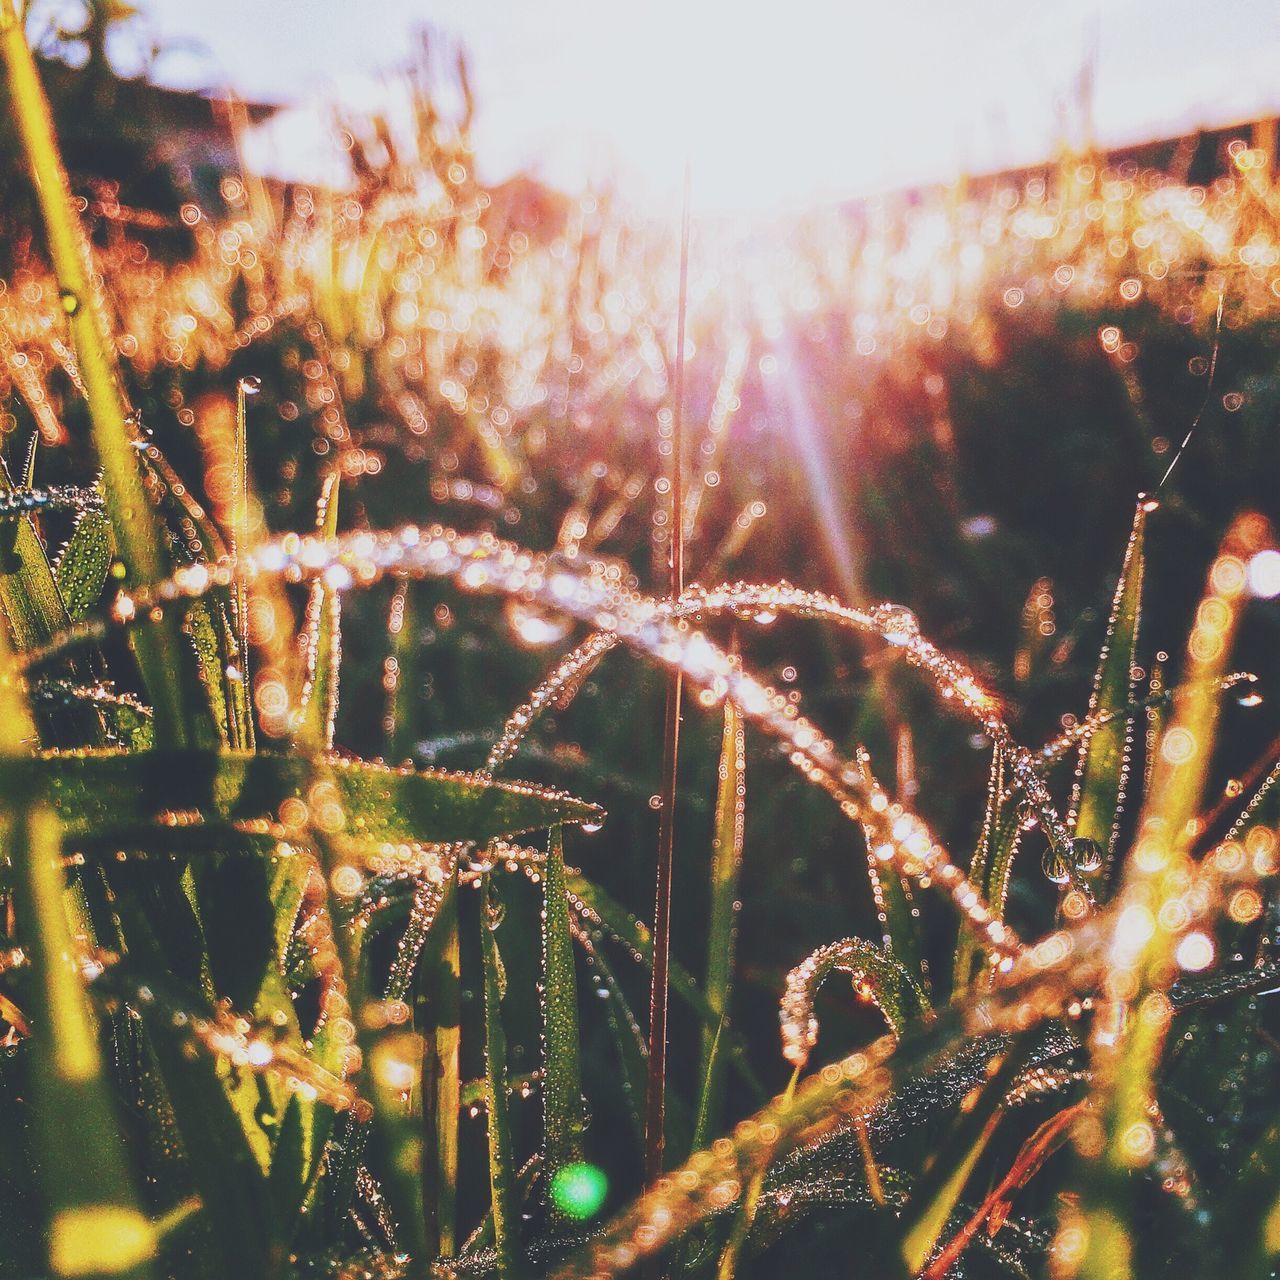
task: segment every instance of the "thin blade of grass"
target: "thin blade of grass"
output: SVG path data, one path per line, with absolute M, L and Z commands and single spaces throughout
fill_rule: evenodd
M 423 1161 L 423 1220 L 428 1247 L 448 1257 L 457 1251 L 457 1189 L 459 1150 L 461 1007 L 460 955 L 457 866 L 456 862 L 441 899 L 419 970 L 419 1004 L 425 1003 L 423 1096 L 430 1101 L 423 1109 L 430 1149 Z
M 981 832 L 971 865 L 971 879 L 983 892 L 996 919 L 1003 919 L 1010 877 L 1021 837 L 1021 828 L 1012 800 L 1005 795 L 1006 767 L 1003 753 L 998 747 L 994 752 Z M 962 921 L 957 942 L 952 998 L 959 999 L 976 979 L 985 962 L 987 953 L 980 940 L 966 923 Z
M 485 1044 L 485 1090 L 487 1117 L 489 1180 L 494 1239 L 499 1280 L 518 1280 L 524 1273 L 518 1237 L 519 1214 L 515 1183 L 515 1168 L 507 1102 L 507 1057 L 505 1032 L 501 1016 L 501 1003 L 506 985 L 495 934 L 495 922 L 488 916 L 490 887 L 487 874 L 481 882 L 482 903 L 480 927 L 483 971 Z
M 276 816 L 289 801 L 318 802 L 325 793 L 316 789 L 312 763 L 305 757 L 205 751 L 126 753 L 104 751 L 78 754 L 54 754 L 15 761 L 0 782 L 0 796 L 44 795 L 58 811 L 72 840 L 148 828 L 166 813 L 181 809 L 201 814 L 206 821 L 245 822 Z M 562 822 L 599 821 L 601 812 L 593 806 L 538 786 L 432 771 L 398 770 L 367 763 L 332 760 L 325 767 L 346 830 L 361 840 L 411 841 L 426 844 L 507 837 Z
M 543 1020 L 543 1164 L 548 1188 L 558 1169 L 582 1160 L 584 1123 L 575 959 L 566 891 L 562 827 L 551 828 L 544 877 L 544 907 L 542 915 L 543 976 L 541 997 Z
M 7 845 L 19 872 L 17 902 L 24 925 L 21 939 L 34 971 L 42 1002 L 33 1015 L 36 1061 L 33 1090 L 35 1136 L 40 1154 L 40 1170 L 49 1216 L 47 1236 L 50 1269 L 55 1276 L 149 1274 L 149 1263 L 156 1250 L 156 1236 L 133 1191 L 99 1053 L 97 1030 L 72 959 L 74 952 L 64 913 L 57 823 L 50 809 L 39 806 L 10 818 Z
M 56 584 L 67 614 L 71 621 L 82 621 L 100 598 L 106 583 L 112 552 L 111 527 L 107 517 L 98 511 L 90 510 L 83 513 L 76 522 L 71 537 L 58 555 L 54 568 Z
M 987 1147 L 1001 1118 L 1008 1089 L 1025 1063 L 1030 1038 L 1025 1037 L 1003 1055 L 994 1074 L 982 1088 L 976 1100 L 954 1122 L 935 1159 L 926 1169 L 913 1191 L 909 1205 L 902 1217 L 899 1252 L 908 1273 L 914 1276 L 925 1266 L 955 1208 L 975 1166 Z
M 5 551 L 0 566 L 0 603 L 12 629 L 13 643 L 20 652 L 45 643 L 71 620 L 31 516 L 24 516 L 9 527 L 0 530 L 0 546 Z M 10 492 L 14 487 L 7 468 L 0 460 L 0 492 Z
M 1144 1151 L 1134 1143 L 1151 1130 L 1148 1110 L 1170 1020 L 1159 1012 L 1169 1007 L 1166 991 L 1178 969 L 1174 952 L 1183 931 L 1158 925 L 1164 903 L 1174 901 L 1181 877 L 1195 874 L 1191 847 L 1220 717 L 1217 683 L 1225 669 L 1244 601 L 1244 566 L 1260 547 L 1271 545 L 1271 530 L 1261 517 L 1247 513 L 1234 521 L 1209 572 L 1207 586 L 1187 643 L 1184 680 L 1187 695 L 1179 700 L 1154 754 L 1150 788 L 1139 822 L 1135 855 L 1128 860 L 1115 905 L 1117 921 L 1138 921 L 1139 929 L 1126 931 L 1118 924 L 1110 950 L 1115 974 L 1112 989 L 1133 993 L 1126 999 L 1110 999 L 1096 1012 L 1091 1043 L 1095 1098 L 1104 1141 L 1083 1182 L 1080 1208 L 1071 1220 L 1086 1228 L 1086 1248 L 1079 1273 L 1088 1280 L 1121 1280 L 1133 1274 L 1133 1237 L 1130 1222 L 1135 1192 L 1133 1170 L 1145 1164 Z
M 635 919 L 602 888 L 579 873 L 567 872 L 567 885 L 570 895 L 579 900 L 604 928 L 647 965 L 651 964 L 652 938 L 649 928 Z M 677 962 L 670 965 L 671 990 L 696 1014 L 705 1028 L 711 1028 L 713 1035 L 721 1024 L 692 977 Z M 731 1034 L 724 1048 L 728 1053 L 730 1062 L 748 1087 L 759 1099 L 766 1096 L 764 1086 L 750 1065 L 744 1050 L 736 1038 Z
M 338 705 L 341 653 L 341 599 L 337 591 L 319 579 L 312 587 L 303 635 L 305 681 L 299 702 L 301 721 L 294 740 L 308 750 L 318 752 L 332 750 Z M 326 477 L 317 513 L 317 531 L 327 540 L 337 536 L 340 472 L 334 470 Z
M 1134 701 L 1134 669 L 1140 621 L 1144 570 L 1144 540 L 1146 512 L 1139 502 L 1114 598 L 1088 709 L 1089 716 L 1122 711 Z M 1079 768 L 1079 795 L 1075 828 L 1076 838 L 1093 840 L 1104 853 L 1108 868 L 1112 862 L 1129 772 L 1132 719 L 1119 714 L 1093 732 L 1081 748 Z
M 704 1025 L 702 1033 L 701 1089 L 692 1148 L 702 1148 L 720 1122 L 723 1087 L 723 1058 L 721 1052 L 731 996 L 739 903 L 738 898 L 745 823 L 745 735 L 739 712 L 731 701 L 725 700 L 711 864 L 711 901 L 706 975 L 704 989 L 708 1007 L 717 1020 L 717 1026 Z
M 588 965 L 597 984 L 597 993 L 605 999 L 605 1013 L 619 1056 L 619 1063 L 622 1070 L 622 1090 L 628 1114 L 639 1147 L 643 1150 L 644 1128 L 642 1104 L 646 1083 L 647 1043 L 637 1020 L 608 961 L 597 944 L 598 940 L 582 925 L 575 930 L 575 935 L 586 956 Z
M 34 1125 L 48 1216 L 46 1236 L 49 1266 L 55 1276 L 147 1276 L 157 1245 L 154 1229 L 142 1212 L 127 1169 L 99 1049 L 98 1034 L 74 960 L 76 950 L 67 923 L 59 830 L 53 810 L 38 800 L 29 805 L 19 797 L 5 817 L 5 845 L 15 872 L 15 895 L 22 946 L 29 959 L 40 1004 L 32 1010 L 36 1067 L 33 1079 Z M 35 728 L 5 632 L 0 627 L 0 770 L 22 758 L 35 740 Z
M 110 330 L 103 302 L 92 280 L 89 242 L 72 204 L 68 180 L 54 134 L 51 112 L 21 20 L 13 0 L 0 3 L 0 52 L 9 86 L 11 103 L 45 223 L 49 252 L 74 342 L 87 398 L 117 548 L 132 584 L 161 582 L 167 571 L 163 535 L 155 522 L 127 425 L 127 412 L 115 367 L 104 337 Z M 209 739 L 207 716 L 191 698 L 188 683 L 180 678 L 187 659 L 177 620 L 170 614 L 137 630 L 133 640 L 144 682 L 155 711 L 157 741 L 169 746 Z

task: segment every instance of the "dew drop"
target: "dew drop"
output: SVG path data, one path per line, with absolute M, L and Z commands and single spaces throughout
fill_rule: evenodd
M 1103 864 L 1104 858 L 1102 847 L 1096 840 L 1086 837 L 1075 837 L 1072 842 L 1071 851 L 1076 870 L 1084 874 L 1090 874 L 1100 869 Z
M 572 624 L 568 618 L 551 614 L 513 598 L 505 605 L 504 614 L 507 622 L 517 639 L 526 647 L 537 648 L 548 646 L 563 640 L 569 633 Z
M 1048 880 L 1052 883 L 1060 886 L 1070 882 L 1070 872 L 1067 862 L 1053 847 L 1046 849 L 1042 857 L 1042 870 Z

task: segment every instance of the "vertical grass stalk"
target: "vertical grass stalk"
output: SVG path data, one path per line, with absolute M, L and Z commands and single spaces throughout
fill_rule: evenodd
M 38 1004 L 32 1011 L 33 1048 L 32 1079 L 33 1136 L 38 1147 L 47 1221 L 45 1234 L 50 1271 L 56 1276 L 148 1276 L 157 1245 L 154 1229 L 142 1212 L 129 1176 L 100 1052 L 97 1029 L 75 961 L 75 950 L 65 914 L 59 826 L 53 810 L 39 802 L 10 809 L 3 819 L 4 846 L 12 863 L 20 942 L 31 964 Z M 6 633 L 0 627 L 0 764 L 25 757 L 35 740 L 35 728 Z
M 668 675 L 664 723 L 664 750 L 655 892 L 648 1071 L 646 1085 L 644 1180 L 651 1184 L 661 1172 L 665 1139 L 665 1104 L 672 866 L 683 673 L 676 667 Z M 686 166 L 682 217 L 676 350 L 669 471 L 670 485 L 670 521 L 669 594 L 674 601 L 684 589 L 683 411 L 690 227 L 690 174 Z
M 14 0 L 0 0 L 0 52 L 10 93 L 10 99 L 46 229 L 49 253 L 78 358 L 103 475 L 116 545 L 131 584 L 160 582 L 167 572 L 161 532 L 153 517 L 128 426 L 126 405 L 109 346 L 109 328 L 104 307 L 92 273 L 89 243 L 71 200 L 69 184 L 54 134 L 51 112 Z M 179 674 L 185 667 L 178 621 L 168 616 L 137 629 L 133 639 L 145 686 L 153 704 L 157 745 L 190 745 L 195 727 L 208 717 L 198 717 Z

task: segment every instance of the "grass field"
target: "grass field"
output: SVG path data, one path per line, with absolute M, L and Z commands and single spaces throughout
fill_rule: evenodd
M 0 0 L 0 56 L 30 187 L 11 182 L 0 311 L 4 470 L 0 483 L 0 1276 L 597 1276 L 1160 1277 L 1178 1268 L 1266 1278 L 1280 1253 L 1275 792 L 1280 263 L 1274 159 L 1242 131 L 1208 187 L 1091 154 L 1064 154 L 1042 172 L 761 222 L 642 220 L 613 198 L 479 184 L 467 130 L 422 101 L 415 147 L 352 127 L 354 187 L 342 194 L 226 176 L 219 210 L 188 201 L 162 237 L 128 229 L 111 202 L 70 193 L 36 65 L 9 0 Z

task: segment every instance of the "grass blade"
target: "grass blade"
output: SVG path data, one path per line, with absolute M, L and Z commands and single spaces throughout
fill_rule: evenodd
M 302 641 L 305 655 L 304 683 L 299 702 L 300 724 L 294 740 L 306 749 L 315 752 L 332 750 L 338 705 L 341 652 L 341 601 L 339 593 L 320 580 L 312 585 Z M 340 473 L 332 470 L 325 480 L 318 510 L 317 526 L 320 536 L 329 539 L 336 538 Z
M 74 959 L 76 950 L 67 923 L 58 823 L 51 809 L 38 801 L 28 807 L 18 801 L 6 817 L 6 845 L 15 873 L 15 895 L 22 946 L 30 961 L 37 1002 L 32 1009 L 35 1067 L 33 1078 L 34 1127 L 41 1158 L 39 1167 L 49 1216 L 46 1236 L 49 1266 L 54 1276 L 144 1276 L 156 1251 L 156 1233 L 142 1212 L 129 1178 L 98 1045 L 98 1033 Z M 34 724 L 14 670 L 7 636 L 0 627 L 0 768 L 23 755 L 35 738 Z
M 570 895 L 580 901 L 590 915 L 646 965 L 651 965 L 652 937 L 648 928 L 634 918 L 600 887 L 579 873 L 568 872 L 567 885 Z M 720 1022 L 692 977 L 677 962 L 670 965 L 671 991 L 682 1000 L 714 1035 L 719 1028 Z M 746 1084 L 759 1099 L 766 1096 L 764 1088 L 732 1033 L 726 1046 L 730 1061 Z
M 1165 991 L 1177 970 L 1175 948 L 1184 931 L 1158 923 L 1163 903 L 1175 901 L 1179 877 L 1193 875 L 1196 865 L 1190 855 L 1194 826 L 1208 773 L 1220 712 L 1217 682 L 1223 673 L 1242 609 L 1245 581 L 1243 567 L 1260 546 L 1269 545 L 1269 529 L 1260 517 L 1245 514 L 1234 522 L 1208 575 L 1208 585 L 1187 644 L 1183 698 L 1179 699 L 1155 753 L 1150 789 L 1139 823 L 1136 853 L 1128 861 L 1115 909 L 1118 921 L 1151 921 L 1151 928 L 1127 934 L 1117 925 L 1111 961 L 1126 977 L 1128 1000 L 1112 1000 L 1096 1014 L 1091 1045 L 1094 1068 L 1094 1094 L 1105 1140 L 1084 1184 L 1081 1206 L 1087 1241 L 1080 1273 L 1088 1280 L 1122 1280 L 1133 1273 L 1133 1241 L 1128 1221 L 1134 1198 L 1132 1171 L 1146 1163 L 1146 1152 L 1133 1141 L 1150 1131 L 1148 1109 L 1169 1020 L 1146 1012 L 1168 1006 Z
M 90 246 L 71 201 L 69 184 L 54 134 L 50 109 L 14 0 L 2 0 L 0 7 L 0 51 L 9 85 L 11 103 L 44 218 L 50 255 L 73 338 L 84 384 L 117 548 L 132 584 L 158 583 L 167 573 L 163 537 L 154 519 L 128 429 L 125 402 L 105 338 L 109 330 L 105 308 L 92 279 Z M 134 643 L 143 677 L 155 711 L 157 742 L 173 746 L 209 737 L 206 714 L 191 700 L 187 683 L 176 676 L 186 668 L 186 652 L 175 617 L 168 615 L 137 630 Z
M 23 944 L 32 961 L 41 996 L 40 1016 L 33 1015 L 36 1062 L 34 1089 L 35 1124 L 45 1196 L 50 1216 L 47 1238 L 50 1268 L 55 1276 L 142 1275 L 156 1250 L 156 1237 L 132 1190 L 98 1047 L 97 1030 L 72 961 L 74 950 L 64 914 L 57 823 L 50 809 L 37 806 L 10 819 L 8 845 L 19 872 L 17 903 L 24 921 Z
M 723 1079 L 722 1035 L 727 1024 L 736 941 L 739 886 L 745 823 L 745 735 L 739 712 L 730 700 L 724 702 L 723 725 L 711 866 L 711 902 L 705 994 L 708 1007 L 717 1020 L 716 1028 L 704 1024 L 702 1038 L 701 1088 L 697 1123 L 693 1140 L 694 1150 L 705 1145 L 720 1120 Z
M 1135 664 L 1143 588 L 1145 509 L 1139 502 L 1113 602 L 1088 710 L 1089 717 L 1123 710 L 1134 701 L 1133 669 Z M 1128 775 L 1132 719 L 1119 714 L 1092 733 L 1081 749 L 1079 771 L 1080 782 L 1075 830 L 1076 838 L 1092 840 L 1104 851 L 1108 868 L 1112 860 Z
M 419 971 L 420 1004 L 425 1001 L 423 1095 L 431 1101 L 424 1109 L 431 1151 L 423 1160 L 423 1219 L 428 1248 L 450 1257 L 457 1251 L 457 1186 L 459 1153 L 461 1001 L 457 866 L 456 861 L 440 902 Z
M 435 771 L 400 770 L 359 762 L 332 760 L 326 766 L 326 786 L 317 786 L 311 761 L 303 757 L 203 751 L 127 753 L 103 751 L 15 760 L 0 782 L 0 796 L 44 795 L 60 813 L 70 838 L 102 837 L 110 844 L 113 832 L 127 832 L 149 827 L 169 811 L 190 810 L 210 822 L 250 822 L 292 812 L 291 801 L 307 806 L 329 800 L 338 805 L 327 817 L 360 841 L 393 840 L 430 844 L 506 837 L 564 822 L 599 821 L 598 808 L 538 786 Z
M 622 1075 L 622 1088 L 627 1110 L 639 1148 L 643 1150 L 644 1130 L 642 1106 L 647 1076 L 647 1043 L 637 1020 L 608 962 L 602 953 L 596 938 L 580 925 L 575 932 L 599 989 L 606 999 L 605 1010 L 611 1033 L 618 1051 Z
M 100 512 L 90 510 L 83 513 L 77 521 L 71 536 L 59 555 L 54 567 L 54 576 L 67 615 L 71 621 L 82 621 L 100 598 L 106 583 L 112 552 L 111 528 L 108 519 Z
M 544 906 L 542 917 L 543 978 L 542 987 L 543 1036 L 543 1108 L 544 1120 L 543 1165 L 548 1188 L 559 1168 L 582 1160 L 584 1127 L 575 959 L 566 891 L 562 827 L 551 828 L 544 878 Z
M 911 1201 L 903 1216 L 900 1253 L 908 1274 L 917 1275 L 926 1264 L 955 1208 L 975 1166 L 988 1145 L 1003 1114 L 1003 1105 L 1010 1086 L 1025 1063 L 1029 1040 L 1025 1036 L 1021 1043 L 1010 1048 L 999 1061 L 987 1065 L 995 1073 L 984 1086 L 973 1105 L 963 1110 L 939 1148 L 939 1153 L 913 1190 Z
M 524 1274 L 518 1237 L 519 1213 L 515 1182 L 515 1166 L 507 1105 L 507 1061 L 506 1040 L 501 1015 L 501 1005 L 506 983 L 497 944 L 489 899 L 490 887 L 487 874 L 481 884 L 482 901 L 481 938 L 483 973 L 485 1045 L 485 1092 L 487 1112 L 489 1175 L 494 1238 L 499 1280 L 517 1280 Z

